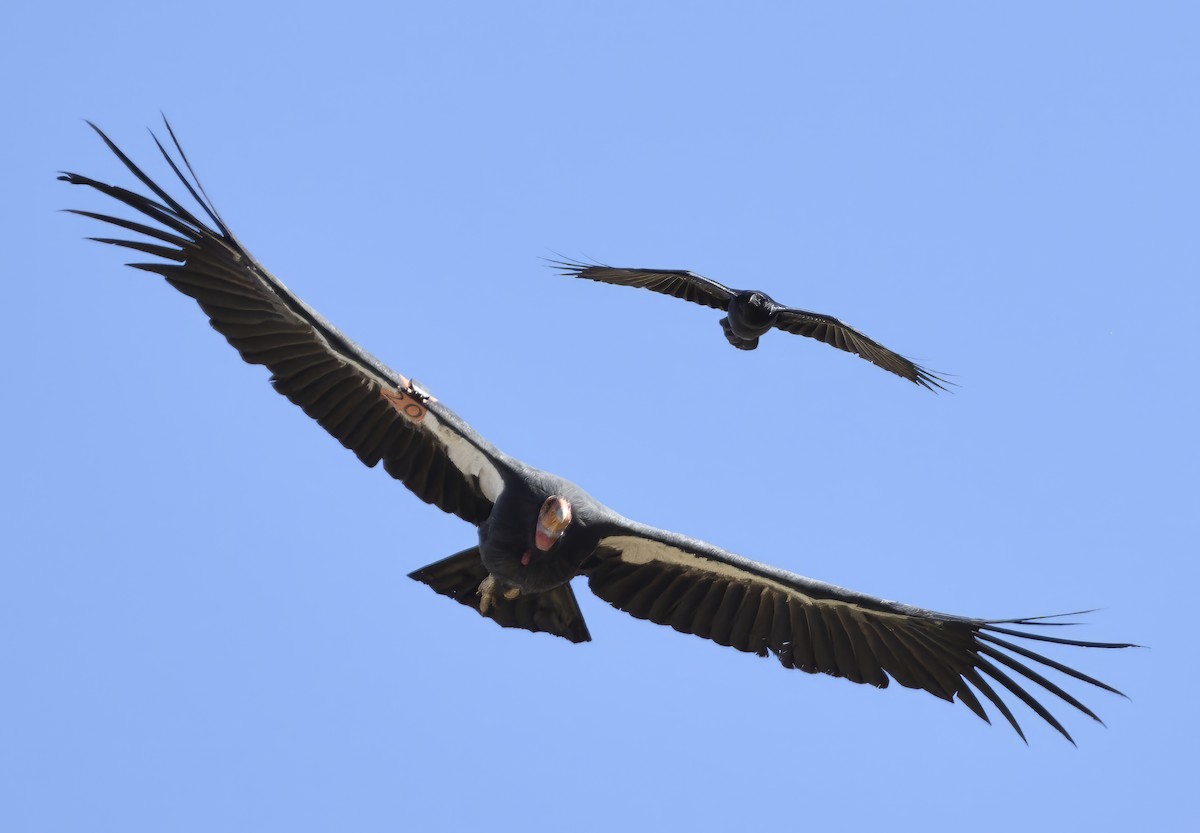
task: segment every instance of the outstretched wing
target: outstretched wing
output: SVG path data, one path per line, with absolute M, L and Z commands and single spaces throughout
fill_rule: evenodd
M 775 326 L 784 331 L 816 339 L 839 349 L 855 354 L 880 367 L 930 390 L 947 390 L 946 385 L 952 383 L 917 365 L 910 360 L 892 351 L 843 322 L 830 316 L 786 307 L 780 309 Z
M 727 287 L 703 276 L 684 270 L 667 270 L 611 267 L 598 264 L 587 264 L 568 261 L 551 261 L 552 268 L 560 269 L 562 275 L 612 284 L 643 288 L 723 311 L 727 309 L 735 293 Z
M 552 634 L 576 643 L 588 642 L 591 638 L 571 586 L 567 583 L 541 593 L 522 593 L 511 599 L 499 593 L 495 594 L 486 610 L 481 609 L 479 586 L 490 574 L 481 561 L 478 547 L 474 547 L 410 573 L 409 577 L 429 586 L 438 593 L 461 603 L 502 626 Z
M 991 722 L 971 686 L 993 704 L 1024 740 L 1024 735 L 1008 704 L 987 680 L 997 683 L 1073 742 L 1065 728 L 1021 683 L 1034 683 L 1099 722 L 1096 714 L 1041 673 L 1038 664 L 1118 694 L 1114 688 L 1006 638 L 1011 637 L 1082 647 L 1132 647 L 1124 644 L 1086 642 L 1017 629 L 1049 624 L 1038 620 L 1052 617 L 994 620 L 957 617 L 892 602 L 814 580 L 733 555 L 700 541 L 627 521 L 601 540 L 599 549 L 583 569 L 595 594 L 627 613 L 760 656 L 775 655 L 785 667 L 837 676 L 883 688 L 893 679 L 905 687 L 922 689 L 950 702 L 956 697 L 983 720 Z
M 95 125 L 91 125 L 111 150 L 157 199 L 73 173 L 64 173 L 59 179 L 92 188 L 132 208 L 163 228 L 90 211 L 72 211 L 148 238 L 144 239 L 91 238 L 131 249 L 168 261 L 128 265 L 163 276 L 171 286 L 196 300 L 212 324 L 249 363 L 267 366 L 274 387 L 306 412 L 369 467 L 382 461 L 386 471 L 424 500 L 477 525 L 486 519 L 502 487 L 508 459 L 450 410 L 366 352 L 288 290 L 244 249 L 214 210 L 168 123 L 166 127 L 184 170 L 155 136 L 160 152 L 207 219 L 196 216 L 154 182 Z

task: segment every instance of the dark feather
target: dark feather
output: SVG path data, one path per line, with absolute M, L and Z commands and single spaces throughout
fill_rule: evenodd
M 168 194 L 123 153 L 99 128 L 92 127 L 131 173 L 157 197 L 159 201 L 73 173 L 65 173 L 59 178 L 70 183 L 88 186 L 132 208 L 168 229 L 163 231 L 136 222 L 87 211 L 74 212 L 169 244 L 98 237 L 98 241 L 132 249 L 175 263 L 138 263 L 135 267 L 162 275 L 174 288 L 198 301 L 211 323 L 249 363 L 265 365 L 272 373 L 271 383 L 370 467 L 382 460 L 386 471 L 407 485 L 420 498 L 477 525 L 487 518 L 494 501 L 480 481 L 489 467 L 493 491 L 500 489 L 498 470 L 504 467 L 502 456 L 442 404 L 431 401 L 417 404 L 432 418 L 420 423 L 406 417 L 397 403 L 406 401 L 409 380 L 385 367 L 302 302 L 252 258 L 228 230 L 196 181 L 194 185 L 162 144 L 155 140 L 175 175 L 211 222 L 211 227 Z M 454 443 L 470 450 L 468 463 L 455 462 L 448 449 Z M 192 169 L 172 133 L 174 147 L 194 180 Z
M 564 276 L 586 279 L 606 283 L 647 289 L 712 308 L 724 311 L 735 294 L 722 285 L 703 276 L 684 270 L 667 270 L 611 267 L 600 264 L 587 264 L 568 261 L 549 261 L 553 268 L 559 269 Z
M 986 620 L 958 617 L 893 603 L 748 561 L 701 542 L 630 522 L 624 530 L 603 537 L 598 555 L 584 567 L 592 590 L 598 596 L 630 614 L 748 652 L 775 655 L 784 666 L 824 673 L 883 688 L 892 678 L 907 688 L 920 688 L 944 700 L 960 699 L 971 711 L 986 720 L 988 716 L 967 683 L 985 695 L 1024 738 L 1013 713 L 987 681 L 995 681 L 1068 739 L 1072 738 L 1055 716 L 1033 695 L 999 666 L 1005 667 L 1097 721 L 1096 713 L 1021 658 L 1111 691 L 1111 687 L 1032 650 L 988 634 L 990 630 L 1018 637 L 1080 647 L 1130 647 L 1123 643 L 1093 643 L 1032 633 L 1017 629 L 1047 624 L 1036 619 Z M 661 605 L 652 596 L 668 590 L 678 604 Z M 759 640 L 745 638 L 753 632 Z
M 940 376 L 921 367 L 910 360 L 892 351 L 836 318 L 799 309 L 785 308 L 779 312 L 776 328 L 791 333 L 809 337 L 863 358 L 881 368 L 898 375 L 930 390 L 946 390 L 950 382 Z

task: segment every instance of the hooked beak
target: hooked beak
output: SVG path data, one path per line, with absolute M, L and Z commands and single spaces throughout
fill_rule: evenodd
M 539 513 L 535 534 L 535 545 L 537 549 L 544 552 L 549 551 L 562 536 L 572 521 L 572 511 L 571 504 L 565 498 L 555 495 L 547 498 L 543 504 Z

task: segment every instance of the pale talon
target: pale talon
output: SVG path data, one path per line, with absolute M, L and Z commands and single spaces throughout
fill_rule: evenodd
M 480 603 L 479 608 L 481 613 L 485 614 L 494 602 L 495 580 L 493 576 L 489 574 L 479 585 L 477 592 L 480 597 Z
M 480 600 L 479 610 L 484 615 L 497 601 L 497 581 L 490 573 L 480 584 L 477 590 Z M 520 589 L 516 587 L 509 587 L 498 593 L 506 600 L 515 600 L 520 594 Z

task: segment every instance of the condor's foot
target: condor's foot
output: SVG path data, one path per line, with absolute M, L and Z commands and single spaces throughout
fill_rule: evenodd
M 514 600 L 520 593 L 520 589 L 516 587 L 510 587 L 498 592 L 498 583 L 490 573 L 480 584 L 477 591 L 480 598 L 479 611 L 485 614 L 496 602 L 497 594 L 508 600 Z

